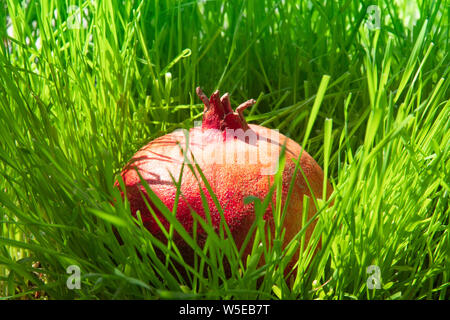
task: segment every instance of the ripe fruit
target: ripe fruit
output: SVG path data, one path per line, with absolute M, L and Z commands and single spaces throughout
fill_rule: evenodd
M 228 93 L 219 98 L 219 91 L 214 92 L 209 100 L 199 87 L 196 92 L 205 105 L 202 126 L 192 128 L 188 131 L 178 130 L 153 140 L 137 152 L 121 173 L 133 215 L 139 210 L 145 227 L 156 237 L 164 241 L 164 235 L 149 211 L 141 194 L 148 196 L 140 181 L 139 173 L 153 191 L 172 212 L 178 188 L 172 182 L 179 179 L 181 169 L 184 165 L 181 181 L 181 194 L 176 212 L 176 217 L 189 233 L 193 231 L 193 218 L 191 209 L 205 219 L 200 189 L 205 193 L 214 229 L 219 230 L 221 216 L 197 171 L 197 177 L 187 165 L 184 159 L 189 159 L 199 165 L 224 211 L 224 216 L 238 248 L 240 248 L 255 218 L 254 203 L 244 203 L 245 197 L 254 196 L 264 200 L 273 184 L 280 153 L 286 143 L 286 159 L 282 179 L 282 203 L 284 204 L 295 166 L 295 162 L 300 156 L 301 148 L 296 142 L 274 130 L 257 125 L 248 125 L 243 116 L 244 109 L 254 104 L 254 99 L 241 104 L 234 113 L 230 104 Z M 286 245 L 300 229 L 302 218 L 302 202 L 305 194 L 311 197 L 309 189 L 300 171 L 298 171 L 293 190 L 284 221 L 286 232 L 283 245 Z M 301 167 L 307 178 L 316 198 L 322 198 L 323 171 L 307 152 L 303 151 L 300 161 Z M 178 234 L 174 234 L 174 241 L 183 253 L 188 264 L 192 261 L 191 251 Z M 264 217 L 273 227 L 273 217 L 272 210 L 275 206 L 276 193 L 273 193 L 273 202 L 266 212 Z M 204 242 L 207 236 L 202 228 L 198 226 L 196 238 L 201 246 Z M 153 205 L 158 218 L 166 229 L 170 224 Z M 314 221 L 306 231 L 306 241 L 308 241 L 315 225 Z M 316 212 L 312 200 L 309 207 L 308 219 Z M 246 246 L 244 253 L 244 259 L 251 250 L 251 246 Z M 329 187 L 327 194 L 332 193 Z

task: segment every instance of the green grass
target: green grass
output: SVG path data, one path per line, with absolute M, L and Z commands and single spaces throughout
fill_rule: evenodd
M 33 298 L 36 290 L 49 299 L 177 299 L 450 299 L 449 183 L 450 179 L 450 32 L 450 7 L 447 1 L 296 1 L 125 1 L 29 1 L 5 0 L 0 7 L 0 297 L 8 299 Z M 304 244 L 304 229 L 284 252 L 280 248 L 282 230 L 278 224 L 277 236 L 261 248 L 266 226 L 261 217 L 268 203 L 255 200 L 256 214 L 254 250 L 246 265 L 239 259 L 239 252 L 225 230 L 215 235 L 207 221 L 196 219 L 210 235 L 203 250 L 186 232 L 184 236 L 198 254 L 195 267 L 186 266 L 172 242 L 166 247 L 130 217 L 128 203 L 119 201 L 112 207 L 111 200 L 121 198 L 112 185 L 124 164 L 144 143 L 178 128 L 188 128 L 201 119 L 202 106 L 194 91 L 199 84 L 208 94 L 215 89 L 230 92 L 233 106 L 252 97 L 258 101 L 246 114 L 247 121 L 279 130 L 298 142 L 320 163 L 333 185 L 332 207 L 317 198 L 304 202 L 319 207 L 315 232 L 299 261 L 291 288 L 284 280 L 282 267 L 294 251 Z M 79 265 L 82 277 L 80 290 L 69 290 L 66 285 L 69 265 Z M 379 5 L 380 29 L 369 28 L 366 10 L 370 4 Z M 368 266 L 379 266 L 380 289 L 370 289 Z M 176 261 L 187 268 L 188 279 L 167 271 Z M 159 208 L 173 223 L 168 235 L 184 231 L 165 207 Z M 232 276 L 227 279 L 222 263 L 225 256 L 232 266 Z M 111 227 L 116 227 L 127 245 L 119 246 Z M 154 248 L 162 250 L 166 259 L 158 260 Z M 257 262 L 263 254 L 267 264 L 258 269 Z M 312 256 L 319 237 L 323 248 Z

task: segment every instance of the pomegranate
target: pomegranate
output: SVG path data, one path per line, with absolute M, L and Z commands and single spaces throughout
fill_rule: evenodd
M 204 110 L 202 124 L 188 130 L 178 130 L 153 140 L 137 152 L 123 170 L 121 174 L 126 187 L 127 194 L 133 216 L 139 209 L 144 226 L 159 240 L 166 241 L 164 234 L 148 209 L 142 196 L 147 198 L 161 224 L 168 229 L 169 223 L 150 201 L 137 171 L 163 203 L 172 211 L 175 203 L 177 188 L 172 179 L 178 180 L 182 169 L 179 201 L 176 210 L 176 217 L 186 230 L 192 234 L 194 221 L 192 210 L 206 220 L 200 189 L 202 190 L 207 200 L 213 226 L 217 232 L 220 226 L 221 215 L 197 171 L 189 169 L 188 164 L 197 164 L 206 178 L 223 210 L 225 219 L 238 248 L 241 247 L 255 218 L 254 202 L 244 201 L 246 197 L 253 196 L 263 200 L 268 194 L 277 171 L 280 153 L 285 143 L 285 164 L 282 176 L 282 204 L 284 205 L 295 166 L 295 161 L 300 157 L 301 147 L 296 142 L 274 130 L 257 125 L 247 124 L 243 115 L 244 110 L 256 102 L 250 99 L 237 107 L 236 112 L 232 110 L 228 93 L 220 97 L 219 91 L 214 92 L 209 99 L 198 87 L 196 93 L 204 104 Z M 284 245 L 290 242 L 301 226 L 303 195 L 311 196 L 310 190 L 302 174 L 298 171 L 284 221 L 285 232 Z M 300 161 L 301 167 L 316 198 L 322 198 L 323 174 L 322 169 L 307 152 L 303 151 Z M 192 252 L 179 235 L 175 233 L 174 241 L 183 253 L 185 259 L 189 264 L 193 261 Z M 263 218 L 273 227 L 273 212 L 277 192 L 273 192 L 272 201 Z M 196 239 L 201 246 L 206 238 L 206 232 L 198 225 Z M 315 225 L 315 221 L 306 230 L 306 241 L 308 241 Z M 308 219 L 317 211 L 311 200 L 309 208 Z M 251 249 L 251 244 L 244 249 L 244 260 Z M 329 184 L 327 194 L 332 193 Z M 292 262 L 287 268 L 292 268 Z

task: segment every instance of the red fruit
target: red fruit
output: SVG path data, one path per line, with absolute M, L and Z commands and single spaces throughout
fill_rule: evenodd
M 274 130 L 257 125 L 247 124 L 242 114 L 244 109 L 254 104 L 255 100 L 250 100 L 240 105 L 234 113 L 231 108 L 228 93 L 219 98 L 219 91 L 214 92 L 210 99 L 197 87 L 197 93 L 205 106 L 201 127 L 194 127 L 188 131 L 178 130 L 151 141 L 136 153 L 121 174 L 125 184 L 132 212 L 140 211 L 144 226 L 156 237 L 164 242 L 164 236 L 148 209 L 140 193 L 146 194 L 145 188 L 141 184 L 136 169 L 154 192 L 172 212 L 178 188 L 173 183 L 172 177 L 178 181 L 182 166 L 184 166 L 181 182 L 181 194 L 176 212 L 176 217 L 188 232 L 192 232 L 193 223 L 192 210 L 204 218 L 205 213 L 201 198 L 200 187 L 206 196 L 214 227 L 218 231 L 220 224 L 220 214 L 199 175 L 195 176 L 184 160 L 192 154 L 212 188 L 223 209 L 226 221 L 238 248 L 240 248 L 255 218 L 254 203 L 245 204 L 244 199 L 249 196 L 255 196 L 263 200 L 267 195 L 274 180 L 282 147 L 286 143 L 286 161 L 283 173 L 282 202 L 284 204 L 295 166 L 294 160 L 299 159 L 301 148 L 299 144 Z M 309 189 L 300 171 L 298 171 L 284 222 L 285 231 L 284 244 L 285 246 L 300 229 L 302 218 L 302 201 L 305 194 L 311 197 Z M 300 161 L 301 167 L 307 178 L 316 198 L 322 198 L 323 173 L 321 168 L 307 152 L 303 151 Z M 192 261 L 191 252 L 179 235 L 175 235 L 175 244 L 183 250 L 188 264 Z M 274 192 L 273 202 L 263 217 L 273 226 L 272 206 L 274 209 L 276 196 Z M 200 245 L 206 240 L 205 231 L 198 226 L 196 235 Z M 158 210 L 152 206 L 163 225 L 168 228 L 169 224 Z M 316 212 L 312 200 L 309 207 L 308 220 Z M 306 241 L 308 241 L 315 225 L 314 221 L 306 232 Z M 247 246 L 244 253 L 244 260 L 251 249 L 251 246 Z M 329 185 L 327 194 L 332 193 Z

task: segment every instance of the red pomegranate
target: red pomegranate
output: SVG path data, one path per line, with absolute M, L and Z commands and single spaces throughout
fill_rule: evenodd
M 295 161 L 300 157 L 301 147 L 296 142 L 274 130 L 257 125 L 247 124 L 243 116 L 243 110 L 254 104 L 254 100 L 247 101 L 238 106 L 235 113 L 231 107 L 228 93 L 220 97 L 219 91 L 214 92 L 209 100 L 199 87 L 197 93 L 205 106 L 201 127 L 194 127 L 189 130 L 178 130 L 153 140 L 137 152 L 121 173 L 125 185 L 133 216 L 139 210 L 145 227 L 155 236 L 162 241 L 166 240 L 160 228 L 148 210 L 142 195 L 150 202 L 144 187 L 140 182 L 138 172 L 159 198 L 172 212 L 177 192 L 177 186 L 173 183 L 173 179 L 178 180 L 183 166 L 179 201 L 176 211 L 176 217 L 189 233 L 193 233 L 193 221 L 192 210 L 205 219 L 205 214 L 200 189 L 206 197 L 213 225 L 217 232 L 220 225 L 221 215 L 200 176 L 188 167 L 188 163 L 198 164 L 222 207 L 226 222 L 234 238 L 236 245 L 240 248 L 255 218 L 254 203 L 243 202 L 246 197 L 253 196 L 264 200 L 273 184 L 281 150 L 286 145 L 285 167 L 282 176 L 282 204 L 284 205 L 295 166 Z M 298 171 L 284 221 L 285 232 L 284 245 L 286 245 L 300 229 L 302 218 L 302 204 L 304 195 L 311 197 L 310 191 L 300 171 Z M 300 159 L 301 167 L 316 198 L 322 198 L 323 171 L 313 158 L 304 150 Z M 192 260 L 192 252 L 179 235 L 175 234 L 174 239 L 189 264 Z M 273 227 L 273 217 L 272 210 L 275 206 L 276 192 L 274 192 L 272 202 L 263 218 Z M 197 227 L 197 238 L 200 246 L 205 242 L 206 234 L 202 228 Z M 170 224 L 157 209 L 152 205 L 158 218 L 166 229 Z M 306 231 L 306 241 L 308 241 L 315 225 L 314 221 Z M 309 220 L 316 211 L 311 200 L 308 215 Z M 244 262 L 251 249 L 250 244 L 244 251 Z M 331 194 L 332 188 L 329 184 L 327 194 Z

